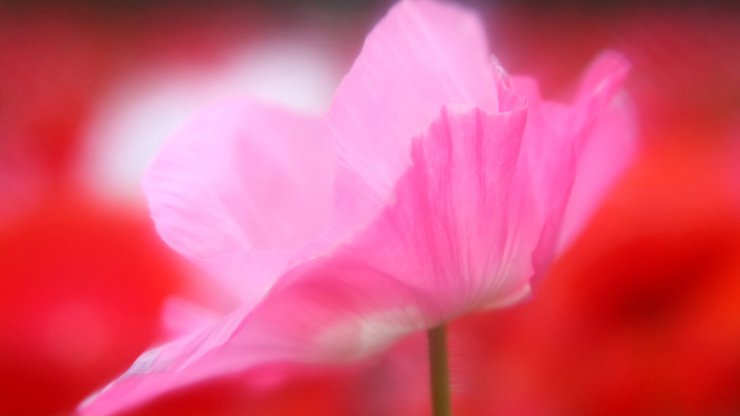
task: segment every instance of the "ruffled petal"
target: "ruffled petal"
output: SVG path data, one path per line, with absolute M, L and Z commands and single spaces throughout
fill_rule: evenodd
M 530 258 L 534 245 L 524 246 L 518 236 L 523 233 L 534 234 L 536 225 L 526 205 L 512 198 L 512 189 L 526 117 L 526 109 L 521 107 L 508 112 L 490 114 L 478 108 L 467 106 L 445 106 L 436 121 L 413 142 L 411 167 L 398 181 L 389 200 L 378 217 L 348 243 L 348 250 L 356 263 L 375 270 L 379 275 L 392 276 L 415 291 L 426 327 L 432 326 L 475 308 L 509 303 L 527 294 L 532 272 Z
M 369 35 L 359 56 L 337 90 L 327 119 L 338 145 L 338 179 L 340 188 L 355 187 L 352 199 L 340 194 L 337 202 L 339 222 L 361 228 L 382 209 L 397 180 L 408 168 L 411 162 L 411 140 L 429 126 L 444 105 L 451 104 L 473 105 L 489 112 L 498 111 L 498 92 L 484 31 L 476 15 L 464 9 L 448 4 L 407 0 L 395 5 Z
M 334 146 L 323 121 L 296 115 L 248 100 L 235 100 L 215 106 L 195 117 L 166 144 L 146 174 L 143 186 L 157 230 L 167 244 L 202 267 L 225 284 L 230 292 L 239 295 L 242 302 L 254 303 L 259 299 L 298 250 L 317 235 L 329 221 L 332 201 Z
M 557 253 L 562 235 L 563 243 L 570 240 L 578 228 L 582 226 L 610 184 L 625 167 L 626 161 L 634 151 L 634 129 L 631 124 L 615 131 L 608 132 L 603 129 L 616 117 L 611 109 L 617 93 L 628 71 L 629 65 L 623 57 L 614 53 L 606 53 L 597 59 L 586 72 L 574 104 L 568 105 L 547 102 L 541 98 L 535 81 L 527 78 L 515 78 L 512 84 L 515 91 L 526 96 L 529 103 L 530 112 L 522 146 L 522 158 L 518 169 L 515 188 L 524 194 L 521 199 L 530 203 L 535 213 L 534 221 L 539 225 L 538 235 L 522 235 L 521 238 L 538 240 L 533 259 L 536 272 L 535 280 L 543 276 Z M 577 198 L 573 204 L 574 213 L 567 230 L 563 231 L 563 224 L 573 189 L 577 190 Z M 610 149 L 616 152 L 612 161 L 604 152 Z M 601 164 L 599 170 L 592 172 L 593 163 Z M 595 158 L 595 161 L 583 162 L 584 157 Z M 576 217 L 582 215 L 587 218 Z

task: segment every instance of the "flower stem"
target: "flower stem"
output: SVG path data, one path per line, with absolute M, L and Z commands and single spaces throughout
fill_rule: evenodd
M 446 328 L 444 324 L 427 330 L 430 370 L 432 407 L 434 416 L 451 416 L 448 364 L 446 333 Z

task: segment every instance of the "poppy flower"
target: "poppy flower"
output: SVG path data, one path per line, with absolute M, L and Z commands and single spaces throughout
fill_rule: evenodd
M 431 328 L 475 310 L 506 306 L 526 298 L 558 252 L 573 238 L 634 151 L 634 127 L 629 106 L 618 94 L 629 65 L 613 52 L 604 54 L 589 68 L 571 105 L 552 103 L 541 98 L 534 79 L 508 77 L 488 52 L 485 33 L 475 14 L 459 7 L 431 2 L 404 1 L 395 6 L 370 33 L 358 58 L 337 89 L 329 112 L 321 118 L 298 114 L 248 99 L 237 99 L 214 106 L 195 117 L 164 146 L 142 183 L 158 233 L 171 247 L 195 263 L 236 298 L 234 310 L 220 317 L 185 307 L 170 309 L 170 321 L 183 319 L 184 336 L 144 353 L 127 373 L 84 403 L 80 410 L 91 414 L 108 413 L 130 407 L 176 388 L 207 379 L 236 374 L 275 363 L 292 362 L 334 364 L 359 360 L 381 351 L 406 334 Z

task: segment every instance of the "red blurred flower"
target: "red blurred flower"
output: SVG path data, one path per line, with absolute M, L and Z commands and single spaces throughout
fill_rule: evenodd
M 69 411 L 88 393 L 116 374 L 147 345 L 152 342 L 158 328 L 157 319 L 163 297 L 175 290 L 180 272 L 178 264 L 154 237 L 152 227 L 140 216 L 96 205 L 74 196 L 50 196 L 39 206 L 0 223 L 0 360 L 0 414 L 45 414 Z

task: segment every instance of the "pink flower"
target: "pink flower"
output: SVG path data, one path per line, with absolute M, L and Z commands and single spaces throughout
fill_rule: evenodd
M 320 119 L 302 116 L 243 98 L 212 107 L 190 121 L 164 148 L 144 179 L 144 188 L 158 232 L 169 245 L 202 267 L 240 300 L 236 309 L 224 316 L 192 319 L 183 337 L 144 354 L 129 371 L 81 407 L 92 414 L 113 412 L 197 381 L 281 362 L 335 363 L 356 360 L 380 351 L 401 337 L 476 310 L 506 306 L 527 297 L 555 256 L 574 236 L 633 153 L 633 123 L 626 105 L 616 97 L 628 65 L 616 54 L 605 54 L 590 67 L 571 106 L 543 101 L 534 80 L 508 77 L 488 54 L 485 34 L 476 16 L 461 8 L 433 2 L 404 1 L 394 7 L 369 35 L 357 60 L 338 88 L 328 114 Z

